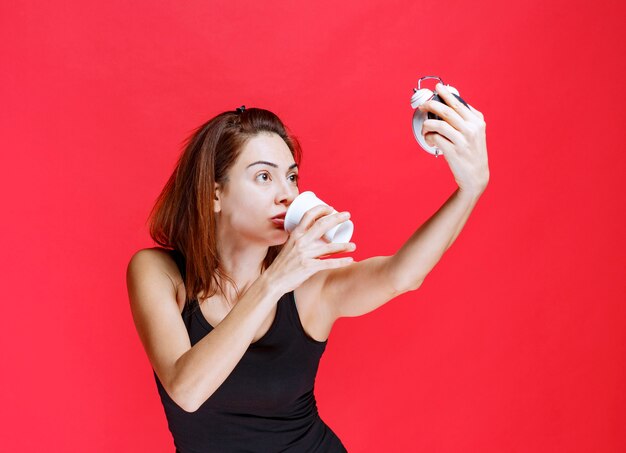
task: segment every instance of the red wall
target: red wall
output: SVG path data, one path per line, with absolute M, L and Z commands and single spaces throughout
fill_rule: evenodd
M 446 161 L 423 152 L 412 137 L 410 96 L 419 76 L 438 73 L 486 116 L 491 181 L 462 233 L 420 288 L 367 315 L 337 321 L 320 366 L 316 389 L 321 416 L 353 452 L 626 452 L 626 298 L 624 221 L 625 19 L 623 2 L 541 1 L 506 2 L 485 0 L 474 2 L 229 2 L 11 2 L 0 7 L 1 174 L 4 308 L 1 318 L 3 450 L 30 452 L 174 451 L 148 361 L 131 320 L 125 282 L 126 264 L 135 250 L 152 246 L 145 223 L 150 208 L 172 170 L 183 140 L 193 128 L 217 113 L 244 104 L 274 110 L 300 138 L 304 148 L 301 190 L 313 190 L 338 209 L 350 210 L 355 224 L 356 260 L 393 253 L 456 189 Z

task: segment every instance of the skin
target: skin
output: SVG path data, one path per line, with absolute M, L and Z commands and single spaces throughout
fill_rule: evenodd
M 428 119 L 423 122 L 422 132 L 426 141 L 429 145 L 438 147 L 443 153 L 453 174 L 460 191 L 469 198 L 478 198 L 484 192 L 489 180 L 489 173 L 486 142 L 486 125 L 483 114 L 472 107 L 468 108 L 456 99 L 444 85 L 437 83 L 436 90 L 448 105 L 432 100 L 420 105 L 419 110 L 435 113 L 445 121 L 440 120 Z
M 290 150 L 281 137 L 273 133 L 260 133 L 247 141 L 229 172 L 225 185 L 215 184 L 215 209 L 217 225 L 217 246 L 222 265 L 235 282 L 241 293 L 245 294 L 260 278 L 262 264 L 270 246 L 282 245 L 286 246 L 268 270 L 263 274 L 265 283 L 283 294 L 293 289 L 296 294 L 299 315 L 307 333 L 314 339 L 326 339 L 335 320 L 325 308 L 314 305 L 318 299 L 323 274 L 320 270 L 348 265 L 353 260 L 346 258 L 317 260 L 317 258 L 348 251 L 354 251 L 355 243 L 331 244 L 319 237 L 326 231 L 347 218 L 341 217 L 342 213 L 332 214 L 333 207 L 321 206 L 313 208 L 306 213 L 299 225 L 291 234 L 270 220 L 273 216 L 284 213 L 298 195 L 298 170 Z M 202 305 L 203 314 L 213 326 L 218 325 L 239 302 L 235 289 L 228 281 L 223 281 L 225 294 L 217 294 L 210 297 L 211 303 Z M 275 303 L 271 311 L 257 331 L 255 338 L 261 337 L 268 329 L 274 318 L 276 308 Z M 178 304 L 181 310 L 185 299 L 182 286 Z
M 445 120 L 425 120 L 423 129 L 427 142 L 440 148 L 459 186 L 437 212 L 421 225 L 394 255 L 373 257 L 346 265 L 322 260 L 328 268 L 318 272 L 303 285 L 299 285 L 322 261 L 312 259 L 326 246 L 325 253 L 332 253 L 331 245 L 314 242 L 327 229 L 341 220 L 331 215 L 315 220 L 326 213 L 320 207 L 310 210 L 291 236 L 269 220 L 275 215 L 284 212 L 299 192 L 289 167 L 294 161 L 286 144 L 276 134 L 260 134 L 249 141 L 229 173 L 230 181 L 223 187 L 216 186 L 216 201 L 218 248 L 224 267 L 245 293 L 230 311 L 215 312 L 211 305 L 205 307 L 214 329 L 192 348 L 181 317 L 175 315 L 175 307 L 153 303 L 166 293 L 169 285 L 154 268 L 153 256 L 142 251 L 130 261 L 127 279 L 136 323 L 157 374 L 177 403 L 187 411 L 194 412 L 222 384 L 242 357 L 252 341 L 257 341 L 269 328 L 276 311 L 276 301 L 288 289 L 298 289 L 298 311 L 306 331 L 319 340 L 326 339 L 335 320 L 341 317 L 355 317 L 371 312 L 400 294 L 417 289 L 458 235 L 487 185 L 489 177 L 485 139 L 485 123 L 481 112 L 463 106 L 442 87 L 436 89 L 450 106 L 429 101 L 420 108 L 431 111 Z M 266 272 L 259 277 L 261 265 L 269 246 L 286 243 L 285 248 L 273 264 L 273 272 Z M 264 166 L 245 167 L 259 159 L 274 162 L 278 167 Z
M 441 84 L 437 84 L 436 90 L 447 104 L 429 100 L 418 108 L 434 113 L 443 120 L 426 119 L 421 130 L 427 143 L 441 150 L 459 187 L 434 216 L 419 228 L 390 260 L 388 266 L 396 287 L 415 289 L 421 285 L 426 276 L 457 237 L 478 200 L 486 188 L 489 178 L 484 115 L 478 110 L 464 106 Z M 244 291 L 260 274 L 260 266 L 269 246 L 284 243 L 289 234 L 269 221 L 272 216 L 285 211 L 299 192 L 293 176 L 298 170 L 287 170 L 294 161 L 288 147 L 278 135 L 264 133 L 250 139 L 231 171 L 231 180 L 225 188 L 219 188 L 217 201 L 219 250 L 229 273 Z M 346 283 L 334 283 L 332 291 L 343 304 L 358 304 L 357 300 L 349 303 L 341 294 L 341 286 L 347 287 L 348 279 L 359 279 L 361 271 L 357 267 L 343 278 Z M 263 164 L 245 168 L 257 159 L 278 163 L 278 169 Z M 344 306 L 338 313 L 359 312 L 359 307 Z
M 243 148 L 237 160 L 229 172 L 229 180 L 224 187 L 216 186 L 215 210 L 217 218 L 217 241 L 218 251 L 225 269 L 243 292 L 260 276 L 262 263 L 269 247 L 284 244 L 289 237 L 289 233 L 269 220 L 277 214 L 284 213 L 299 193 L 297 182 L 298 168 L 289 169 L 295 162 L 290 150 L 279 135 L 272 133 L 260 133 L 249 140 Z M 258 161 L 265 161 L 277 164 L 278 168 L 263 164 L 249 165 Z M 227 299 L 234 300 L 234 292 Z
M 248 140 L 230 170 L 225 185 L 215 185 L 215 202 L 217 246 L 222 265 L 235 282 L 242 294 L 239 300 L 227 281 L 224 295 L 216 294 L 201 304 L 202 314 L 213 329 L 193 346 L 180 314 L 186 300 L 185 288 L 176 264 L 167 252 L 159 251 L 156 255 L 150 250 L 142 250 L 133 256 L 126 273 L 134 320 L 153 367 L 167 392 L 180 407 L 189 412 L 194 412 L 212 395 L 232 372 L 252 343 L 257 341 L 267 333 L 277 313 L 277 303 L 289 284 L 298 289 L 296 305 L 305 332 L 321 342 L 327 337 L 331 326 L 321 304 L 314 304 L 320 285 L 310 278 L 305 286 L 300 282 L 309 275 L 312 268 L 338 267 L 330 259 L 316 264 L 313 257 L 332 252 L 338 245 L 322 244 L 316 240 L 341 219 L 337 216 L 327 215 L 315 222 L 324 212 L 318 207 L 309 210 L 296 228 L 299 241 L 270 220 L 276 215 L 283 213 L 299 193 L 296 176 L 298 169 L 289 169 L 295 162 L 287 144 L 276 134 L 262 133 Z M 269 269 L 260 275 L 261 266 L 269 247 L 288 243 Z M 265 164 L 249 166 L 259 160 L 273 162 L 277 167 Z M 169 279 L 164 279 L 162 269 L 166 269 Z M 173 303 L 172 296 L 177 297 L 178 307 Z M 168 294 L 168 288 L 176 292 Z
M 444 156 L 452 172 L 458 187 L 439 210 L 420 227 L 391 259 L 390 267 L 392 275 L 397 276 L 400 286 L 417 289 L 445 252 L 457 238 L 478 200 L 486 189 L 490 177 L 486 143 L 486 125 L 483 114 L 472 107 L 468 108 L 456 99 L 440 82 L 435 88 L 447 105 L 432 100 L 420 105 L 420 110 L 438 115 L 444 120 L 426 119 L 423 124 L 422 132 L 429 145 L 438 147 Z

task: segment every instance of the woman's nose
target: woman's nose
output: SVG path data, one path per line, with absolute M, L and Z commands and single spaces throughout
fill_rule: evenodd
M 288 207 L 298 195 L 299 192 L 297 187 L 293 187 L 293 185 L 289 186 L 289 183 L 284 183 L 281 187 L 277 195 L 278 201 L 280 203 L 285 203 Z

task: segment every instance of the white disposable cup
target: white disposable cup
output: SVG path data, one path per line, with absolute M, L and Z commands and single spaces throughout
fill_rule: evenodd
M 328 204 L 319 199 L 312 191 L 305 191 L 298 195 L 291 204 L 287 211 L 284 222 L 284 229 L 290 233 L 300 222 L 305 213 L 312 208 L 319 205 L 324 205 L 328 206 Z M 354 226 L 350 219 L 335 226 L 326 232 L 323 237 L 329 242 L 338 243 L 345 243 L 349 242 L 353 234 Z M 337 212 L 333 208 L 333 214 Z

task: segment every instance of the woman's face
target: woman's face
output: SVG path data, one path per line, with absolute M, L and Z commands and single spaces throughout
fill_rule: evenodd
M 218 190 L 219 201 L 215 209 L 219 209 L 218 224 L 224 231 L 235 232 L 243 239 L 268 246 L 284 244 L 289 234 L 282 228 L 271 221 L 272 217 L 285 212 L 291 203 L 299 193 L 298 184 L 298 169 L 288 146 L 279 135 L 272 133 L 260 133 L 247 141 L 235 163 L 228 173 L 228 182 L 222 190 Z

